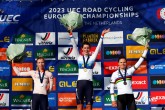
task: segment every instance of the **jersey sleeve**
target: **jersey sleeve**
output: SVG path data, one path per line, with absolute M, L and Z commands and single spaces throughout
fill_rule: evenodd
M 98 54 L 101 49 L 102 44 L 103 40 L 104 37 L 102 35 L 95 50 L 94 54 L 92 55 L 94 59 L 95 60 Z
M 142 55 L 134 66 L 129 69 L 129 70 L 132 75 L 137 68 L 138 70 L 138 68 L 144 60 L 147 54 L 148 50 L 144 50 L 143 54 Z
M 115 93 L 114 90 L 116 78 L 115 73 L 113 73 L 110 80 L 110 90 L 111 100 L 114 101 L 115 101 L 115 95 L 114 97 Z

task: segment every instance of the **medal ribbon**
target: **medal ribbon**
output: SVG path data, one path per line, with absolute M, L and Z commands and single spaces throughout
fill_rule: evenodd
M 45 70 L 44 72 L 41 78 L 41 74 L 39 70 L 39 75 L 40 81 L 42 84 L 45 74 Z
M 120 70 L 120 67 L 119 69 L 119 73 L 124 81 L 125 83 L 126 81 L 126 76 L 127 70 L 125 68 L 125 76 L 123 76 Z
M 89 59 L 89 55 L 86 62 L 85 61 L 85 57 L 83 56 L 84 68 L 87 68 L 87 64 Z

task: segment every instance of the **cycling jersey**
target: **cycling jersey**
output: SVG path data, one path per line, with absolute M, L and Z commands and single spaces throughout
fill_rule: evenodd
M 133 67 L 126 69 L 126 84 L 124 84 L 124 81 L 122 77 L 119 73 L 119 70 L 117 70 L 112 74 L 111 79 L 110 88 L 111 100 L 114 101 L 115 101 L 114 96 L 114 88 L 115 84 L 116 84 L 118 92 L 117 94 L 119 95 L 126 94 L 133 94 L 132 85 L 132 75 L 134 71 L 138 68 L 143 61 L 144 59 L 145 56 L 146 58 L 147 52 L 149 50 L 144 50 L 143 54 L 142 55 L 138 61 Z M 122 75 L 125 76 L 125 70 L 120 70 Z
M 81 55 L 79 53 L 75 40 L 73 37 L 74 36 L 70 36 L 73 47 L 73 52 L 74 50 L 77 60 L 79 69 L 78 80 L 86 80 L 93 81 L 93 75 L 92 71 L 94 66 L 95 60 L 99 51 L 100 51 L 102 43 L 103 37 L 102 35 L 99 41 L 98 46 L 97 46 L 95 51 L 93 55 L 92 53 L 91 57 L 90 55 L 89 58 L 87 65 L 87 68 L 86 66 L 87 70 L 85 71 L 84 72 L 84 67 L 83 67 L 84 65 L 83 56 Z M 87 61 L 88 56 L 84 56 L 85 58 L 85 61 Z

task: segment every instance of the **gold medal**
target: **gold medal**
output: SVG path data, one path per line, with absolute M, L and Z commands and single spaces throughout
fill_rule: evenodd
M 84 72 L 87 72 L 87 68 L 84 68 Z

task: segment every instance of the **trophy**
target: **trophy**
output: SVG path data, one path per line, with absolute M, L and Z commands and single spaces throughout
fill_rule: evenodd
M 63 23 L 64 27 L 68 29 L 69 28 L 73 30 L 74 29 L 79 28 L 83 26 L 83 19 L 82 15 L 76 12 L 72 11 L 71 12 L 67 14 L 59 19 L 62 25 Z
M 6 53 L 7 57 L 7 62 L 8 60 L 10 65 L 12 62 L 17 63 L 21 63 L 24 59 L 25 58 L 27 57 L 27 53 L 25 51 L 25 44 L 10 44 L 7 49 Z
M 149 44 L 147 43 L 151 41 L 150 40 L 152 34 L 152 30 L 148 28 L 144 27 L 142 28 L 137 28 L 133 31 L 132 36 L 129 36 L 129 38 L 140 44 L 145 46 L 147 44 Z

